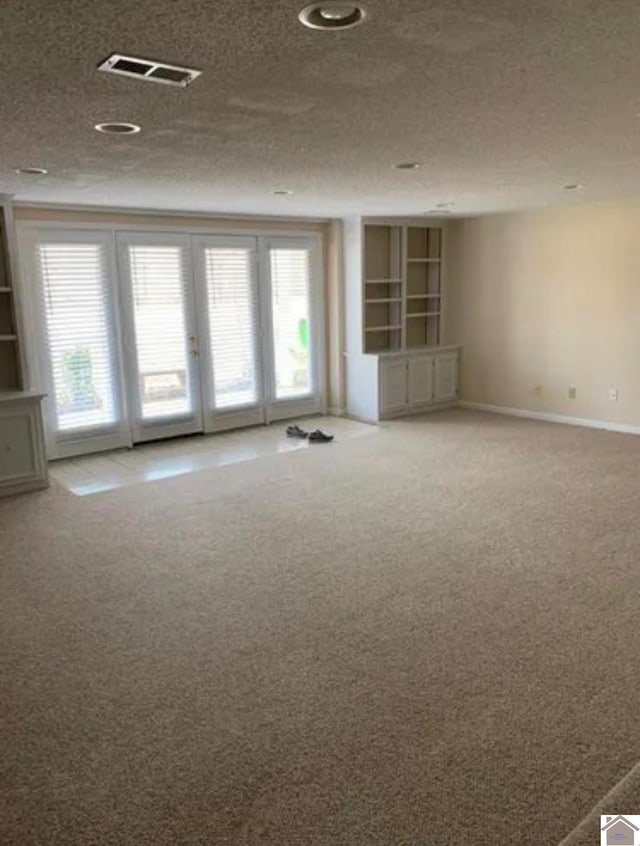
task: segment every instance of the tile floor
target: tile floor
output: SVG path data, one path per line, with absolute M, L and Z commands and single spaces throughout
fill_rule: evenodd
M 263 456 L 303 449 L 327 449 L 331 445 L 311 444 L 305 440 L 289 438 L 285 435 L 286 421 L 266 426 L 211 435 L 199 435 L 140 445 L 131 450 L 120 450 L 52 462 L 49 466 L 50 476 L 73 493 L 80 496 L 98 493 L 133 484 L 151 481 L 239 462 L 249 461 Z M 375 434 L 379 431 L 378 427 L 343 418 L 329 417 L 317 417 L 298 421 L 307 432 L 317 428 L 335 435 L 336 441 Z

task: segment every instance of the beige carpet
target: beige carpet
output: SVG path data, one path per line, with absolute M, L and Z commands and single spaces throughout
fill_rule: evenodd
M 640 438 L 457 411 L 392 424 L 379 435 L 83 498 L 58 489 L 0 503 L 0 615 L 2 662 L 0 841 L 4 846 L 137 846 L 175 844 L 343 846 L 491 846 L 496 843 L 556 846 L 640 758 Z

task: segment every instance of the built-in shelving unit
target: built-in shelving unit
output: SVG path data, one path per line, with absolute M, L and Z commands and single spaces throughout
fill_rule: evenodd
M 13 248 L 13 221 L 10 200 L 0 195 L 0 391 L 15 391 L 23 387 L 24 378 L 20 352 L 17 319 L 11 252 Z
M 364 276 L 364 320 L 365 348 L 371 351 L 386 349 L 400 349 L 402 336 L 403 287 L 402 258 L 402 228 L 397 226 L 375 225 L 367 225 L 364 230 L 364 247 L 363 254 Z
M 442 231 L 440 227 L 365 222 L 362 226 L 363 312 L 363 352 L 368 353 L 387 352 L 429 346 L 438 346 L 441 342 L 442 291 L 441 287 Z
M 444 346 L 442 326 L 444 297 L 443 270 L 445 220 L 406 218 L 363 218 L 347 218 L 344 223 L 345 267 L 346 400 L 348 413 L 358 418 L 372 421 L 451 405 L 457 401 L 457 376 L 460 351 L 455 345 Z
M 438 346 L 441 342 L 441 304 L 442 300 L 441 277 L 442 247 L 442 229 L 437 227 L 406 226 L 406 328 L 405 345 L 407 349 L 425 346 Z
M 11 197 L 0 195 L 0 497 L 21 493 L 46 487 L 48 482 L 41 404 L 43 394 L 26 391 L 27 376 L 22 353 L 17 301 L 16 243 L 11 202 Z

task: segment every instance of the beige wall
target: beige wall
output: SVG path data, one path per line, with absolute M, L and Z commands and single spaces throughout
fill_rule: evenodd
M 482 403 L 627 424 L 640 424 L 640 200 L 487 217 L 454 222 L 449 233 L 447 256 L 448 311 L 447 341 L 462 344 L 461 399 Z M 619 402 L 610 402 L 607 394 L 612 386 L 619 390 Z M 576 400 L 568 399 L 568 387 L 576 386 Z

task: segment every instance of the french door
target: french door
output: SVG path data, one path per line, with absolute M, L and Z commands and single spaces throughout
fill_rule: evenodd
M 318 256 L 311 244 L 303 239 L 272 238 L 261 241 L 261 253 L 268 301 L 266 305 L 269 343 L 265 352 L 265 359 L 268 376 L 269 416 L 272 420 L 320 411 L 321 381 L 321 356 L 320 313 L 323 306 L 314 295 L 313 282 L 317 275 Z
M 192 239 L 195 270 L 195 287 L 198 299 L 198 328 L 203 406 L 204 431 L 211 431 L 267 422 L 264 356 L 265 329 L 263 303 L 259 290 L 258 242 L 254 237 L 200 236 Z
M 193 433 L 203 430 L 198 359 L 196 316 L 189 236 L 179 235 L 125 233 L 117 237 L 121 292 L 124 360 L 129 406 L 129 418 L 133 441 L 138 442 Z
M 317 275 L 318 256 L 314 239 L 295 239 L 215 236 L 194 238 L 195 282 L 198 299 L 200 356 L 205 432 L 255 424 L 318 411 L 322 409 L 320 319 L 321 299 L 314 298 L 313 283 Z
M 121 366 L 118 298 L 114 281 L 116 274 L 112 237 L 109 232 L 64 229 L 33 233 L 23 246 L 25 268 L 32 285 L 28 292 L 34 329 L 32 337 L 40 342 L 39 354 L 31 358 L 30 367 L 43 391 L 47 394 L 44 410 L 48 457 L 58 457 L 114 448 L 131 443 Z
M 211 432 L 322 411 L 323 407 L 322 368 L 322 313 L 320 243 L 315 237 L 196 235 L 169 233 L 38 230 L 31 245 L 32 267 L 46 338 L 42 351 L 42 386 L 50 395 L 48 405 L 49 456 L 56 457 L 197 432 Z

